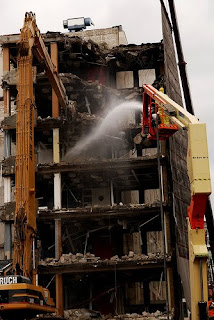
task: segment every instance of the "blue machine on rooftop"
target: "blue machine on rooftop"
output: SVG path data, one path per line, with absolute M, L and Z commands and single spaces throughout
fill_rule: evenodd
M 84 30 L 88 26 L 94 25 L 94 24 L 91 19 L 92 18 L 77 17 L 79 18 L 72 18 L 65 20 L 63 20 L 63 27 L 71 32 L 75 32 Z

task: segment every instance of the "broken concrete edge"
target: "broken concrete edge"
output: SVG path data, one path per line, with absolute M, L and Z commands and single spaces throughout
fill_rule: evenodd
M 70 160 L 65 161 L 65 160 L 58 163 L 51 162 L 47 163 L 38 163 L 38 165 L 36 160 L 35 163 L 35 170 L 38 174 L 43 173 L 49 173 L 61 171 L 68 172 L 74 171 L 79 173 L 82 172 L 86 172 L 91 170 L 98 171 L 101 169 L 111 170 L 124 169 L 130 169 L 130 166 L 141 168 L 156 165 L 157 158 L 157 154 L 149 155 L 142 156 L 135 158 L 124 158 L 110 159 L 106 159 L 86 158 L 81 157 L 77 158 L 77 157 Z M 10 157 L 6 158 L 1 162 L 2 166 L 2 176 L 7 176 L 15 173 L 15 155 Z M 163 155 L 162 154 L 161 159 L 162 164 L 167 158 Z
M 121 314 L 113 316 L 110 315 L 106 316 L 100 315 L 100 317 L 96 317 L 99 319 L 118 320 L 136 319 L 141 320 L 157 320 L 155 319 L 163 320 L 167 319 L 167 315 L 161 311 L 157 310 L 157 311 L 151 313 L 144 311 L 140 314 L 135 313 L 131 313 Z M 90 319 L 93 317 L 93 313 L 95 313 L 95 311 L 84 309 L 69 309 L 64 311 L 64 315 L 65 319 L 69 320 L 80 319 Z M 174 309 L 170 312 L 169 319 L 172 320 L 174 317 Z M 92 313 L 91 317 L 90 313 Z
M 64 310 L 64 318 L 60 317 L 57 317 L 56 314 L 49 315 L 43 316 L 38 316 L 37 320 L 38 319 L 45 319 L 56 320 L 60 319 L 65 320 L 84 320 L 82 319 L 87 320 L 94 318 L 101 319 L 106 320 L 104 319 L 113 320 L 126 320 L 130 319 L 135 320 L 135 319 L 142 320 L 167 320 L 167 315 L 164 313 L 158 310 L 154 312 L 151 313 L 144 311 L 140 314 L 136 313 L 130 313 L 115 315 L 102 315 L 94 310 L 90 310 L 83 308 L 80 309 L 68 309 Z M 174 319 L 174 309 L 170 312 L 169 317 L 169 319 L 172 320 Z
M 153 48 L 159 47 L 164 45 L 162 41 L 153 43 L 143 43 L 139 45 L 135 44 L 121 44 L 117 46 L 110 48 L 105 42 L 101 42 L 97 43 L 90 39 L 84 37 L 87 33 L 91 33 L 90 37 L 93 36 L 94 32 L 104 32 L 108 33 L 110 29 L 114 31 L 115 27 L 110 28 L 99 29 L 93 30 L 87 30 L 83 32 L 85 33 L 80 32 L 76 32 L 75 34 L 71 33 L 51 32 L 43 33 L 42 35 L 44 42 L 50 43 L 51 41 L 64 43 L 66 40 L 66 44 L 78 42 L 82 45 L 88 45 L 88 49 L 100 49 L 105 53 L 111 51 L 113 54 L 116 50 L 120 50 L 124 51 L 125 49 L 129 51 L 133 49 L 139 48 L 139 50 L 147 50 Z M 6 35 L 0 35 L 0 45 L 4 45 L 17 44 L 20 39 L 20 34 L 10 34 Z
M 134 204 L 115 204 L 112 206 L 110 205 L 106 206 L 96 205 L 85 207 L 67 208 L 57 209 L 53 209 L 51 210 L 47 208 L 38 208 L 38 214 L 48 214 L 57 213 L 55 214 L 64 213 L 84 213 L 92 213 L 99 212 L 97 213 L 103 212 L 101 213 L 107 212 L 111 213 L 114 211 L 125 211 L 123 210 L 132 211 L 138 211 L 144 209 L 157 207 L 158 209 L 160 206 L 160 201 L 156 201 L 152 203 Z M 167 205 L 166 201 L 165 203 L 164 201 L 163 206 L 167 206 Z
M 55 215 L 56 215 L 62 219 L 71 219 L 73 214 L 76 219 L 76 214 L 79 217 L 89 216 L 93 219 L 93 214 L 99 214 L 114 215 L 121 214 L 125 215 L 130 212 L 133 214 L 136 213 L 141 213 L 146 210 L 152 211 L 155 209 L 159 210 L 160 206 L 160 201 L 156 201 L 152 203 L 138 204 L 116 204 L 112 206 L 101 206 L 97 205 L 85 207 L 70 208 L 54 209 L 49 209 L 45 207 L 39 207 L 37 213 L 37 219 L 42 220 L 50 220 L 54 219 Z M 5 221 L 14 221 L 15 205 L 15 201 L 13 202 L 9 202 L 0 207 L 0 221 L 4 222 Z M 165 208 L 168 206 L 167 202 L 164 202 L 163 205 Z
M 62 161 L 59 163 L 50 162 L 48 163 L 39 163 L 38 166 L 38 170 L 41 169 L 41 170 L 45 168 L 54 168 L 70 166 L 76 166 L 74 165 L 82 166 L 85 164 L 86 166 L 90 164 L 94 165 L 95 167 L 96 165 L 109 164 L 116 164 L 121 163 L 128 164 L 130 163 L 141 164 L 141 162 L 143 167 L 143 162 L 147 160 L 157 160 L 157 154 L 155 155 L 150 155 L 140 156 L 136 158 L 127 158 L 107 159 L 101 159 L 97 160 L 96 158 L 84 158 L 78 157 L 71 160 L 73 161 Z M 165 155 L 161 155 L 161 160 L 165 159 Z
M 49 116 L 46 118 L 42 118 L 39 116 L 35 119 L 34 124 L 36 130 L 41 129 L 46 129 L 61 128 L 67 120 L 66 119 L 63 115 L 61 117 L 55 118 Z M 73 125 L 81 123 L 81 125 L 85 123 L 82 122 L 84 121 L 89 124 L 91 123 L 94 124 L 94 122 L 98 123 L 102 121 L 104 119 L 94 114 L 90 114 L 86 112 L 76 112 L 75 117 L 75 119 L 73 119 Z M 3 130 L 15 130 L 16 128 L 16 113 L 12 115 L 5 117 L 1 123 L 1 126 Z M 141 127 L 142 126 L 131 124 L 130 124 L 129 127 L 122 127 L 121 130 L 140 129 Z
M 81 253 L 72 254 L 72 253 L 67 254 L 63 254 L 60 258 L 61 259 L 51 258 L 47 258 L 44 260 L 40 260 L 39 265 L 44 267 L 47 266 L 53 266 L 51 267 L 63 265 L 61 266 L 69 265 L 82 264 L 86 263 L 93 266 L 96 264 L 96 266 L 101 265 L 109 265 L 121 263 L 139 263 L 137 262 L 146 263 L 155 263 L 162 262 L 164 259 L 164 255 L 161 253 L 148 253 L 148 255 L 142 254 L 136 254 L 132 251 L 129 251 L 129 254 L 127 255 L 122 256 L 120 259 L 118 255 L 113 256 L 109 259 L 104 259 L 103 261 L 100 257 L 96 257 L 95 255 L 88 252 L 85 255 Z M 166 255 L 165 258 L 167 262 L 171 262 L 171 255 Z

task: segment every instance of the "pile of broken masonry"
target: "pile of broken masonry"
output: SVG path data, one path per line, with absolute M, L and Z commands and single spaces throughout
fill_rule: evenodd
M 136 254 L 132 251 L 129 251 L 129 255 L 125 255 L 120 258 L 116 255 L 108 259 L 103 260 L 99 257 L 95 256 L 95 255 L 88 252 L 85 255 L 81 253 L 72 254 L 72 253 L 67 254 L 63 254 L 60 258 L 61 259 L 51 258 L 46 258 L 45 260 L 41 260 L 39 264 L 43 266 L 52 265 L 56 265 L 54 266 L 61 265 L 79 263 L 108 263 L 108 264 L 120 262 L 121 263 L 128 261 L 153 261 L 158 259 L 162 259 L 164 258 L 163 254 L 159 253 L 148 253 L 148 255 L 142 254 Z M 170 256 L 166 256 L 167 261 L 170 261 Z
M 107 320 L 136 320 L 134 319 L 141 320 L 167 320 L 167 315 L 162 313 L 158 309 L 156 312 L 152 313 L 145 312 L 145 311 L 141 314 L 131 313 L 133 314 L 123 314 L 115 316 L 98 316 L 97 314 L 96 318 L 94 313 L 92 316 L 90 310 L 84 309 L 72 309 L 70 310 L 65 310 L 64 312 L 64 316 L 66 320 L 77 320 L 79 319 L 84 320 L 88 320 L 95 317 L 95 318 L 100 319 Z M 169 319 L 172 320 L 174 317 L 173 312 L 169 315 Z

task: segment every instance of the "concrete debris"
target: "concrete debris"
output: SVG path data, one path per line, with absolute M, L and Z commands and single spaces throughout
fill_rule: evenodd
M 164 258 L 163 254 L 157 253 L 149 253 L 148 255 L 142 254 L 136 254 L 132 251 L 129 251 L 129 254 L 127 255 L 122 256 L 120 259 L 118 255 L 113 256 L 109 259 L 101 260 L 101 258 L 96 256 L 93 254 L 88 252 L 85 255 L 81 253 L 77 253 L 75 254 L 71 253 L 67 254 L 63 254 L 60 258 L 61 259 L 51 258 L 47 258 L 44 260 L 40 260 L 40 265 L 46 266 L 50 266 L 52 265 L 56 266 L 69 264 L 88 263 L 93 263 L 91 264 L 98 263 L 107 263 L 105 264 L 117 263 L 117 262 L 121 263 L 129 261 L 132 262 L 153 262 L 157 260 L 161 260 Z M 170 261 L 171 257 L 167 255 L 166 260 Z
M 158 310 L 156 312 L 152 313 L 145 312 L 145 311 L 141 314 L 134 313 L 130 314 L 128 313 L 115 316 L 102 316 L 97 312 L 91 310 L 83 309 L 69 309 L 71 310 L 66 310 L 64 311 L 64 315 L 65 319 L 69 320 L 73 320 L 82 319 L 86 320 L 94 318 L 104 319 L 113 320 L 127 320 L 131 319 L 146 320 L 165 320 L 167 319 L 167 315 L 163 313 Z M 174 311 L 170 314 L 169 318 L 170 320 L 174 319 Z
M 64 313 L 64 318 L 70 320 L 80 319 L 83 320 L 93 319 L 95 318 L 102 319 L 102 317 L 100 313 L 96 311 L 85 309 L 72 309 L 68 310 L 65 310 Z
M 140 315 L 135 313 L 131 314 L 118 315 L 113 317 L 108 318 L 108 320 L 127 320 L 131 319 L 146 320 L 158 320 L 156 319 L 163 320 L 167 320 L 167 315 L 163 313 L 158 310 L 156 312 L 152 313 L 144 312 Z M 169 317 L 170 320 L 172 320 L 174 317 L 173 312 Z
M 85 214 L 90 213 L 104 213 L 108 212 L 113 213 L 113 211 L 118 211 L 120 212 L 125 210 L 130 211 L 136 210 L 142 211 L 143 209 L 156 208 L 160 206 L 160 202 L 156 202 L 151 204 L 123 204 L 121 201 L 118 205 L 114 204 L 113 206 L 109 205 L 104 206 L 98 205 L 88 206 L 84 207 L 84 208 L 80 207 L 69 209 L 65 208 L 59 209 L 53 209 L 51 210 L 46 207 L 39 207 L 39 214 L 43 213 L 47 215 L 51 213 L 55 213 L 58 214 L 60 213 L 65 214 L 69 212 L 80 214 L 79 213 Z M 164 206 L 166 206 L 166 202 L 163 202 Z

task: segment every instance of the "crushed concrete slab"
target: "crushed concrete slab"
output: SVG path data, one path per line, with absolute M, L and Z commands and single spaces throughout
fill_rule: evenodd
M 167 315 L 158 310 L 156 312 L 150 313 L 144 311 L 142 314 L 132 313 L 133 314 L 128 314 L 130 313 L 113 316 L 106 316 L 102 315 L 102 316 L 97 312 L 91 310 L 83 309 L 69 309 L 71 310 L 66 310 L 64 311 L 64 315 L 65 319 L 70 320 L 74 320 L 81 319 L 86 320 L 94 318 L 102 319 L 115 320 L 131 320 L 129 319 L 136 320 L 134 319 L 143 320 L 167 320 Z M 170 320 L 174 320 L 174 311 L 172 311 L 169 317 Z
M 167 320 L 167 316 L 168 315 L 164 314 L 158 310 L 156 312 L 152 313 L 144 312 L 140 315 L 135 313 L 131 314 L 118 315 L 113 317 L 108 318 L 108 320 L 127 320 L 131 319 L 146 320 L 158 320 L 156 319 L 163 320 Z M 171 320 L 173 319 L 173 314 L 171 314 L 169 318 Z
M 103 318 L 99 312 L 91 310 L 85 309 L 69 309 L 71 310 L 66 310 L 64 311 L 64 315 L 65 319 L 70 320 L 79 319 L 83 320 L 94 319 L 94 318 L 99 319 L 103 319 Z
M 72 254 L 74 253 L 64 254 L 59 258 L 61 259 L 51 258 L 46 258 L 45 260 L 41 260 L 39 264 L 42 266 L 55 266 L 75 264 L 81 264 L 85 263 L 92 264 L 96 263 L 97 264 L 102 263 L 109 265 L 113 263 L 114 264 L 118 262 L 122 263 L 127 261 L 134 262 L 152 262 L 160 260 L 163 260 L 164 257 L 163 254 L 157 253 L 149 253 L 148 255 L 142 254 L 136 254 L 132 251 L 130 251 L 128 255 L 124 255 L 120 259 L 117 254 L 109 259 L 102 260 L 102 259 L 89 252 L 85 254 L 85 255 L 81 253 Z M 166 258 L 168 262 L 169 260 L 170 262 L 171 258 L 168 254 Z

